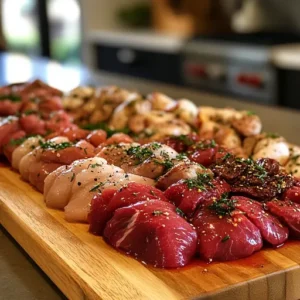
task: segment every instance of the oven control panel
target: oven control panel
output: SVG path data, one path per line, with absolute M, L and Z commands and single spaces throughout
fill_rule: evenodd
M 184 84 L 191 86 L 196 87 L 206 90 L 213 91 L 245 98 L 256 100 L 263 103 L 274 103 L 276 100 L 275 92 L 276 82 L 275 72 L 272 67 L 266 64 L 251 64 L 240 61 L 218 61 L 206 59 L 201 60 L 201 58 L 191 59 L 186 58 L 183 63 Z

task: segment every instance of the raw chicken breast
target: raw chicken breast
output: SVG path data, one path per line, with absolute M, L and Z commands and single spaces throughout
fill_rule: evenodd
M 117 209 L 111 219 L 107 224 L 104 231 L 104 237 L 106 241 L 114 247 L 123 251 L 131 255 L 144 263 L 154 265 L 155 267 L 168 268 L 174 268 L 181 267 L 187 264 L 195 254 L 197 242 L 197 235 L 195 229 L 184 219 L 176 213 L 175 207 L 171 204 L 166 202 L 154 200 L 139 202 L 130 206 Z
M 150 185 L 154 185 L 153 180 L 130 174 L 125 173 L 124 170 L 112 165 L 108 165 L 105 159 L 97 157 L 88 159 L 78 160 L 69 166 L 65 166 L 58 169 L 55 173 L 50 175 L 45 181 L 44 198 L 48 207 L 59 208 L 63 208 L 64 207 L 66 220 L 77 222 L 86 222 L 91 200 L 95 194 L 100 192 L 106 188 L 113 188 L 117 189 L 130 182 L 137 182 Z
M 44 140 L 40 137 L 31 137 L 26 140 L 18 147 L 13 151 L 12 156 L 12 167 L 18 170 L 19 170 L 19 167 L 21 159 L 27 154 L 34 150 L 35 148 L 39 146 L 39 141 L 43 141 Z
M 102 151 L 97 156 L 103 157 L 110 163 L 118 166 L 128 172 L 138 175 L 154 179 L 162 175 L 163 174 L 175 165 L 179 163 L 183 160 L 189 160 L 184 156 L 179 156 L 175 150 L 168 146 L 156 142 L 143 145 L 133 144 L 112 145 L 102 149 Z

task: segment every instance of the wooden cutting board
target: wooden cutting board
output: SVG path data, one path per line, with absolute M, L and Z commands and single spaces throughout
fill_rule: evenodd
M 3 166 L 0 169 L 0 222 L 63 292 L 70 299 L 161 299 L 165 300 L 178 299 L 219 299 L 226 300 L 241 299 L 245 300 L 274 299 L 300 299 L 300 242 L 290 242 L 277 250 L 265 249 L 246 259 L 225 263 L 217 263 L 207 264 L 197 259 L 187 267 L 176 270 L 165 270 L 148 267 L 129 257 L 116 251 L 105 243 L 102 238 L 90 235 L 86 224 L 75 224 L 66 222 L 62 212 L 45 208 L 43 201 L 43 196 L 37 192 L 28 184 L 22 181 L 17 173 Z

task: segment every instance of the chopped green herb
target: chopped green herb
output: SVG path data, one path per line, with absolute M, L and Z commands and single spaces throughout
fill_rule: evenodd
M 141 163 L 153 155 L 153 152 L 150 147 L 133 146 L 126 150 L 126 152 L 128 155 L 132 155 L 138 160 L 137 164 L 139 164 Z
M 209 141 L 211 142 L 206 141 L 202 141 L 197 143 L 195 147 L 196 147 L 196 149 L 204 150 L 205 149 L 215 148 L 217 144 L 216 143 L 214 140 Z
M 199 190 L 203 191 L 207 190 L 208 187 L 214 187 L 214 185 L 212 184 L 210 175 L 207 173 L 199 173 L 198 175 L 197 173 L 197 178 L 189 179 L 185 179 L 184 181 L 187 185 L 189 189 L 193 189 L 195 188 Z
M 300 155 L 296 155 L 292 157 L 291 156 L 291 160 L 294 162 L 296 162 L 300 156 Z
M 268 133 L 267 132 L 266 137 L 269 138 L 275 139 L 280 137 L 280 135 L 276 133 Z
M 187 135 L 180 135 L 178 136 L 173 136 L 170 138 L 177 140 L 181 142 L 185 145 L 187 146 L 191 146 L 194 143 L 192 139 Z
M 224 193 L 221 198 L 221 199 L 214 201 L 210 206 L 209 204 L 208 208 L 214 211 L 217 215 L 222 216 L 230 215 L 230 214 L 235 208 L 235 206 L 236 200 L 229 199 L 227 193 Z
M 87 167 L 90 168 L 88 167 L 95 168 L 101 166 L 101 164 L 95 163 L 96 164 L 91 164 Z
M 70 181 L 70 182 L 74 182 L 73 181 L 75 177 L 75 173 L 72 173 L 72 175 Z
M 187 159 L 187 155 L 185 153 L 181 153 L 177 155 L 176 158 L 178 160 L 183 160 Z
M 252 111 L 248 111 L 245 113 L 249 116 L 256 115 L 256 113 Z
M 57 144 L 50 141 L 43 142 L 40 139 L 39 144 L 42 149 L 52 149 L 57 151 L 62 150 L 69 147 L 73 146 L 73 143 L 68 142 L 64 142 Z
M 27 140 L 28 137 L 21 137 L 23 138 L 15 139 L 10 140 L 9 144 L 13 146 L 18 146 L 22 144 L 23 144 L 23 142 Z
M 229 240 L 230 238 L 229 234 L 228 236 L 227 234 L 226 237 L 225 235 L 221 241 L 223 243 Z
M 118 133 L 123 133 L 127 134 L 131 132 L 130 131 L 129 128 L 117 129 L 118 130 L 112 129 L 107 125 L 107 123 L 101 122 L 102 123 L 88 124 L 82 126 L 83 129 L 92 130 L 101 129 L 105 131 L 106 131 L 108 137 L 111 137 L 113 134 Z
M 220 159 L 224 160 L 223 161 L 227 160 L 227 159 L 232 157 L 233 155 L 230 153 L 226 153 L 226 155 Z
M 1 95 L 0 97 L 0 101 L 3 100 L 9 100 L 13 102 L 19 102 L 21 101 L 21 97 L 16 95 L 11 94 L 9 95 Z
M 183 211 L 177 207 L 176 209 L 176 213 L 182 217 L 184 217 L 185 216 Z
M 100 187 L 101 187 L 105 184 L 102 182 L 96 185 L 88 191 L 90 192 L 94 192 L 98 190 L 99 192 Z

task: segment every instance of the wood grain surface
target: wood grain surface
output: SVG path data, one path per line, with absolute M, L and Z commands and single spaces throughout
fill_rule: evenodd
M 0 222 L 63 292 L 70 299 L 161 299 L 165 300 L 178 299 L 218 299 L 227 300 L 241 299 L 245 300 L 274 299 L 287 299 L 291 300 L 300 299 L 300 242 L 293 241 L 276 250 L 270 249 L 265 249 L 246 259 L 225 263 L 217 263 L 207 264 L 197 259 L 188 266 L 177 270 L 170 270 L 156 269 L 142 264 L 132 258 L 118 252 L 108 245 L 99 237 L 94 236 L 88 233 L 88 226 L 84 224 L 67 223 L 64 219 L 63 212 L 45 208 L 42 195 L 36 191 L 28 184 L 22 181 L 17 173 L 5 167 L 0 167 Z

